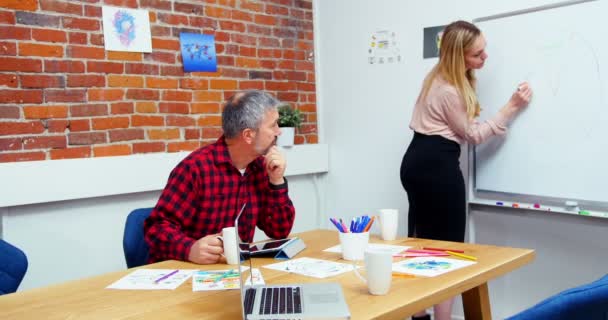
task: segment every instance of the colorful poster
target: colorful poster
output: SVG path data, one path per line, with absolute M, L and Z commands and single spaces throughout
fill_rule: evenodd
M 102 14 L 105 48 L 106 50 L 115 51 L 142 52 L 152 52 L 152 48 L 151 35 L 148 11 L 106 6 L 102 6 Z
M 408 259 L 394 263 L 392 267 L 393 272 L 411 274 L 421 276 L 426 276 L 431 277 L 436 276 L 477 263 L 473 261 L 467 261 L 455 259 L 438 257 L 418 257 L 416 258 Z
M 397 45 L 396 36 L 395 32 L 393 32 L 386 30 L 381 30 L 372 34 L 369 48 L 368 49 L 368 64 L 385 64 L 398 63 L 402 61 L 402 57 L 399 49 Z
M 184 65 L 184 72 L 217 72 L 217 62 L 214 38 L 214 36 L 210 35 L 187 33 L 180 33 L 180 43 L 183 63 Z

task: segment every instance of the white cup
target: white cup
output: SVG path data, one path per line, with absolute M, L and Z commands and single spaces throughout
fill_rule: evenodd
M 382 239 L 387 241 L 391 241 L 396 239 L 398 227 L 398 209 L 379 209 L 379 219 Z
M 222 235 L 224 255 L 228 264 L 233 265 L 237 265 L 239 262 L 239 256 L 237 251 L 236 236 L 236 232 L 235 227 L 227 227 L 222 229 Z
M 340 243 L 341 245 L 342 256 L 344 260 L 363 260 L 364 256 L 365 249 L 367 248 L 369 240 L 369 232 L 355 233 L 350 232 L 346 233 L 339 232 Z
M 364 254 L 367 279 L 364 278 L 357 270 L 357 268 L 354 269 L 355 273 L 363 282 L 367 284 L 369 293 L 373 295 L 384 295 L 388 293 L 390 289 L 392 278 L 392 253 L 388 251 L 374 250 L 367 249 Z

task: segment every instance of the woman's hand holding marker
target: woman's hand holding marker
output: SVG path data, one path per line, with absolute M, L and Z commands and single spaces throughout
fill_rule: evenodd
M 524 83 L 519 84 L 516 92 L 514 92 L 509 102 L 513 107 L 520 108 L 527 106 L 531 99 L 532 95 L 532 91 L 528 83 L 526 82 L 522 82 Z

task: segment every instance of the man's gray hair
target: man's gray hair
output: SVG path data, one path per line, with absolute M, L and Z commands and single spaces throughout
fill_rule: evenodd
M 243 130 L 249 128 L 257 131 L 267 111 L 276 110 L 280 103 L 278 99 L 265 92 L 256 90 L 252 90 L 236 94 L 229 98 L 224 107 L 222 114 L 222 127 L 226 138 L 234 138 Z

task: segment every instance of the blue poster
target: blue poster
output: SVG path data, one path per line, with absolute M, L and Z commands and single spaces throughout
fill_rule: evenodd
M 214 36 L 210 35 L 187 33 L 180 33 L 180 42 L 182 57 L 184 68 L 184 72 L 195 72 L 199 71 L 208 72 L 217 72 L 217 63 L 215 47 Z

